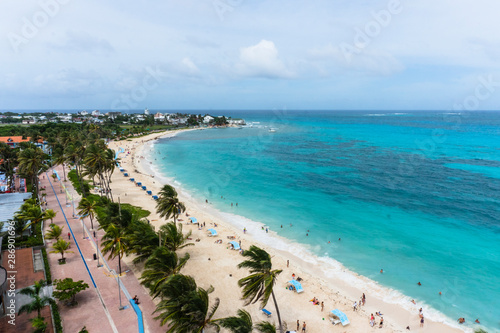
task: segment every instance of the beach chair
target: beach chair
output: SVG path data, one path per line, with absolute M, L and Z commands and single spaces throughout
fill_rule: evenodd
M 262 311 L 267 317 L 271 317 L 272 313 L 266 309 L 264 308 L 263 307 Z

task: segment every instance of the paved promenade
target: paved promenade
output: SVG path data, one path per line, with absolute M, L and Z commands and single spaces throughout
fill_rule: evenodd
M 58 261 L 60 254 L 48 253 L 53 280 L 70 277 L 74 280 L 82 280 L 88 284 L 90 288 L 78 294 L 77 299 L 79 304 L 75 307 L 68 307 L 63 304 L 59 303 L 59 307 L 65 332 L 77 332 L 85 325 L 90 332 L 138 332 L 138 322 L 136 314 L 122 289 L 121 294 L 121 303 L 126 309 L 120 310 L 118 284 L 114 274 L 107 269 L 106 265 L 99 267 L 93 257 L 97 253 L 95 244 L 92 240 L 95 231 L 96 240 L 100 245 L 104 230 L 98 230 L 98 223 L 94 220 L 94 230 L 90 230 L 91 224 L 88 218 L 82 219 L 89 231 L 84 231 L 81 220 L 73 216 L 74 211 L 70 200 L 68 200 L 59 180 L 54 181 L 51 176 L 52 172 L 50 171 L 41 176 L 40 186 L 45 188 L 47 207 L 56 211 L 57 215 L 53 222 L 63 228 L 63 239 L 68 240 L 68 232 L 70 232 L 72 253 L 65 254 L 66 264 L 59 266 Z M 154 303 L 129 267 L 122 260 L 122 282 L 131 297 L 138 295 L 140 302 L 139 306 L 143 314 L 145 331 L 153 333 L 166 332 L 166 327 L 161 328 L 158 321 L 153 319 Z M 80 199 L 68 179 L 64 184 L 74 198 L 75 208 Z M 106 255 L 107 265 L 112 269 L 118 270 L 118 259 L 108 260 Z M 49 240 L 47 244 L 47 252 L 50 252 L 53 241 Z M 57 171 L 63 178 L 62 169 L 58 166 Z M 100 257 L 100 264 L 102 265 L 104 258 Z M 50 221 L 46 221 L 46 231 Z

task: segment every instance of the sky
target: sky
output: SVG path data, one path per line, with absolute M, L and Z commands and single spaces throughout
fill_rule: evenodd
M 175 0 L 151 1 L 1 0 L 0 5 L 0 110 L 38 109 L 125 110 L 225 110 L 280 109 L 315 110 L 500 110 L 500 2 L 496 0 L 383 0 L 286 0 Z

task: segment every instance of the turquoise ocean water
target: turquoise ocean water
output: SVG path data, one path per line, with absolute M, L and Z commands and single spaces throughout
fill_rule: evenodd
M 160 139 L 153 147 L 156 168 L 165 175 L 173 178 L 201 202 L 207 199 L 219 210 L 263 222 L 281 236 L 305 245 L 319 257 L 332 257 L 351 270 L 429 306 L 450 318 L 465 317 L 470 325 L 477 317 L 491 332 L 500 330 L 500 112 L 455 113 L 443 112 L 291 112 L 224 112 L 228 115 L 244 118 L 248 125 L 243 128 L 211 129 L 181 133 L 172 139 Z

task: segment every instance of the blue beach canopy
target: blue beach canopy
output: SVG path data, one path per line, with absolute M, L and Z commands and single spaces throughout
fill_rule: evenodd
M 148 195 L 152 195 L 152 191 L 148 190 L 147 193 Z
M 333 310 L 332 309 L 331 313 L 338 317 L 341 322 L 343 326 L 350 324 L 350 322 L 345 314 L 341 311 L 337 309 Z
M 190 217 L 189 220 L 191 220 L 192 223 L 197 223 L 197 219 L 194 217 Z
M 142 186 L 142 182 L 137 182 L 138 187 L 139 186 Z
M 134 178 L 130 178 L 130 181 L 134 182 L 135 179 Z
M 146 186 L 142 186 L 142 189 L 145 190 L 148 188 Z
M 122 172 L 125 171 L 124 168 L 122 168 L 118 169 Z
M 211 232 L 211 236 L 215 236 L 218 235 L 216 230 L 211 228 L 212 229 L 209 229 L 207 230 Z
M 127 177 L 129 176 L 128 173 L 124 173 L 124 176 Z
M 234 250 L 239 250 L 240 248 L 239 243 L 235 241 L 230 241 L 229 243 L 233 245 Z
M 292 285 L 295 289 L 297 293 L 300 293 L 304 291 L 302 286 L 301 283 L 295 280 L 291 280 L 287 282 Z
M 158 196 L 154 195 L 151 197 L 155 200 L 158 200 Z

